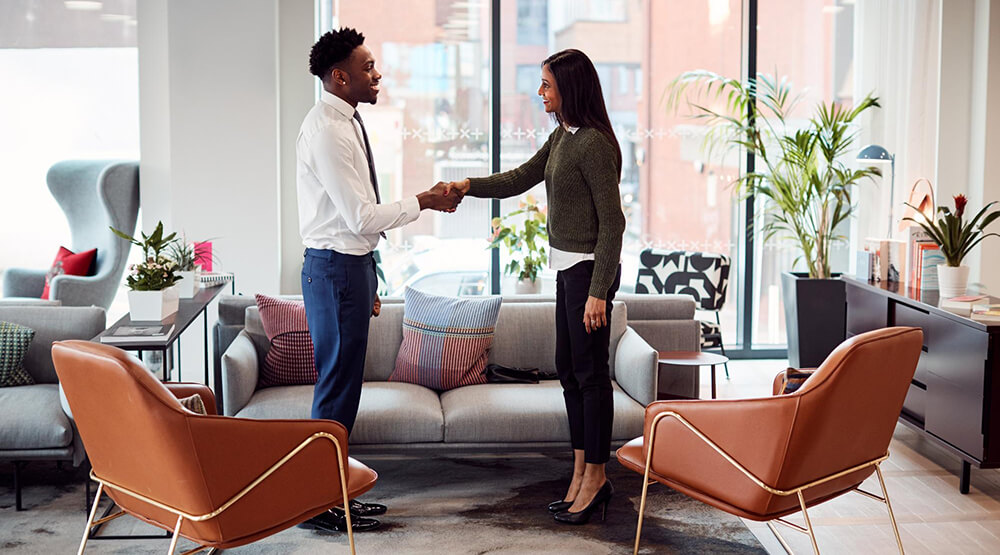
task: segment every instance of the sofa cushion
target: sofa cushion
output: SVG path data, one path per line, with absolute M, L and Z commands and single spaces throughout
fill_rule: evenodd
M 12 388 L 0 388 L 0 438 L 0 450 L 21 449 L 48 449 L 70 446 L 74 435 L 72 425 L 60 406 L 59 389 L 57 384 L 36 384 Z
M 485 383 L 486 379 L 483 373 L 493 338 L 497 317 L 502 301 L 501 297 L 471 297 L 461 298 L 428 294 L 408 287 L 405 292 L 405 314 L 403 322 L 403 340 L 389 381 L 419 384 L 438 391 L 446 391 L 457 387 Z
M 303 302 L 275 298 L 258 294 L 256 298 L 261 323 L 270 345 L 261 367 L 259 387 L 267 387 L 281 385 L 311 385 L 317 382 L 317 373 L 314 362 L 314 350 L 306 318 L 306 312 Z
M 90 340 L 104 330 L 106 322 L 105 309 L 98 307 L 32 306 L 0 306 L 0 320 L 16 323 L 35 330 L 35 335 L 24 361 L 24 365 L 36 383 L 57 383 L 58 379 L 53 366 L 51 354 L 52 341 L 75 339 Z
M 24 367 L 23 362 L 35 332 L 30 328 L 13 323 L 0 321 L 0 387 L 9 387 L 29 385 L 34 384 L 34 380 Z
M 350 437 L 351 444 L 408 443 L 439 442 L 443 439 L 443 419 L 439 397 L 433 391 L 418 385 L 403 383 L 377 382 L 365 382 L 363 386 L 358 416 Z M 247 404 L 236 416 L 244 418 L 265 419 L 310 419 L 313 394 L 313 386 L 298 385 L 277 387 L 258 390 Z
M 490 353 L 489 362 L 509 367 L 526 368 L 537 368 L 546 372 L 555 372 L 555 302 L 505 302 L 501 308 L 496 327 L 494 345 Z M 612 305 L 609 362 L 612 379 L 614 376 L 614 365 L 617 346 L 628 324 L 628 315 L 625 305 L 617 300 Z
M 66 248 L 61 246 L 50 268 L 45 277 L 45 283 L 40 299 L 48 299 L 50 291 L 52 279 L 59 275 L 85 276 L 89 274 L 97 253 L 97 248 L 75 253 Z
M 492 384 L 469 386 L 445 392 L 440 396 L 444 415 L 446 443 L 509 443 L 532 442 L 568 442 L 570 438 L 568 423 L 561 384 L 556 381 L 543 381 L 538 384 Z M 611 439 L 618 441 L 631 439 L 643 433 L 644 408 L 613 383 L 614 422 Z

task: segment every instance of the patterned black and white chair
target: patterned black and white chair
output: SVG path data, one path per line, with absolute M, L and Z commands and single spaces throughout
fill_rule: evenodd
M 719 313 L 725 304 L 730 270 L 730 259 L 726 255 L 714 253 L 645 249 L 640 254 L 640 264 L 635 289 L 635 293 L 685 294 L 693 297 L 699 310 L 715 313 L 715 322 L 700 320 L 702 331 L 701 349 L 719 348 L 725 356 Z M 725 376 L 729 377 L 727 365 Z

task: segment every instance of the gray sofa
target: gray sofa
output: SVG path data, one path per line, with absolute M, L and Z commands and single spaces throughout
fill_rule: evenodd
M 15 470 L 15 493 L 17 510 L 21 509 L 19 470 L 24 461 L 41 460 L 71 461 L 74 466 L 79 465 L 85 457 L 83 446 L 71 420 L 64 410 L 60 398 L 60 390 L 50 354 L 52 341 L 71 339 L 91 339 L 105 329 L 106 318 L 104 309 L 97 307 L 23 306 L 0 306 L 0 321 L 11 322 L 31 328 L 36 332 L 23 364 L 35 381 L 34 385 L 0 388 L 0 461 L 13 461 Z
M 487 384 L 464 387 L 441 393 L 417 385 L 386 381 L 391 373 L 402 338 L 403 305 L 399 299 L 384 299 L 381 317 L 371 319 L 370 338 L 359 415 L 351 437 L 352 449 L 368 452 L 431 448 L 489 450 L 562 448 L 568 446 L 569 433 L 561 387 L 556 379 L 534 384 Z M 230 323 L 242 306 L 245 322 L 229 345 L 220 344 L 221 355 L 216 394 L 222 401 L 222 414 L 253 418 L 309 418 L 313 386 L 288 386 L 257 389 L 259 366 L 270 346 L 260 324 L 259 313 L 250 298 L 226 297 L 220 300 L 220 322 L 216 329 L 216 339 L 234 333 L 239 326 Z M 629 324 L 627 302 L 615 301 L 612 317 L 611 366 L 614 391 L 615 417 L 612 435 L 615 442 L 621 443 L 642 434 L 644 407 L 657 397 L 657 353 Z M 554 371 L 555 329 L 555 303 L 547 297 L 505 297 L 498 319 L 490 361 L 511 367 L 533 367 Z M 693 318 L 693 302 L 687 297 L 643 296 L 640 302 L 659 304 L 662 313 L 684 316 L 664 321 L 664 329 L 673 329 L 673 350 L 697 350 L 700 330 Z

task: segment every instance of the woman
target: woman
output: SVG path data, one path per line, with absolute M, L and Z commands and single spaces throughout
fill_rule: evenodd
M 473 178 L 448 184 L 448 189 L 475 197 L 505 198 L 522 194 L 543 180 L 546 186 L 551 267 L 557 271 L 556 367 L 564 392 L 574 456 L 574 474 L 564 499 L 548 505 L 556 521 L 573 524 L 585 524 L 597 507 L 605 509 L 614 489 L 604 474 L 609 455 L 613 415 L 613 393 L 609 373 L 609 353 L 611 304 L 620 282 L 620 255 L 625 222 L 620 199 L 621 151 L 610 124 L 597 72 L 586 54 L 571 48 L 552 55 L 541 64 L 542 81 L 538 93 L 548 114 L 559 124 L 539 151 L 519 168 L 484 178 Z

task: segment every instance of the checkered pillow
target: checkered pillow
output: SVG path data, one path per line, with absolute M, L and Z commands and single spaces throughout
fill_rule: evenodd
M 315 368 L 313 346 L 309 333 L 304 302 L 279 299 L 259 294 L 255 296 L 263 328 L 270 343 L 270 349 L 266 355 L 260 376 L 258 387 L 265 387 L 283 385 L 308 385 L 315 384 L 317 380 L 317 372 Z
M 23 368 L 23 360 L 36 331 L 24 326 L 8 322 L 0 322 L 0 387 L 8 387 L 35 384 L 34 380 L 28 372 Z
M 432 295 L 408 288 L 405 292 L 405 308 L 403 324 L 403 341 L 399 350 L 394 370 L 388 380 L 419 384 L 439 392 L 467 385 L 487 383 L 483 373 L 492 344 L 496 322 L 502 301 L 501 297 L 459 298 Z

